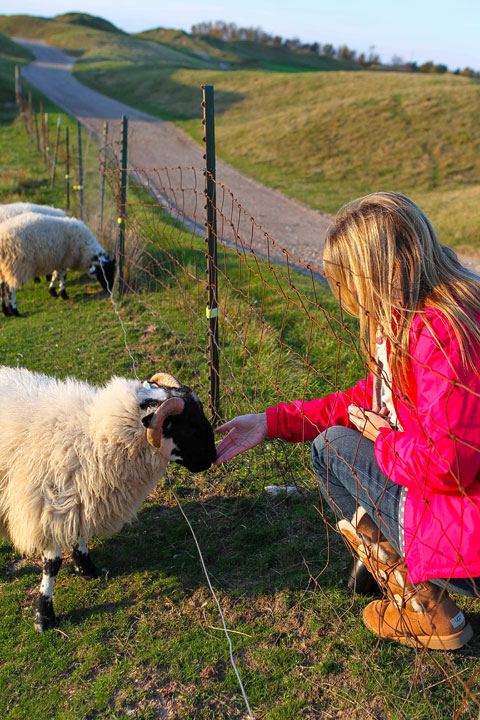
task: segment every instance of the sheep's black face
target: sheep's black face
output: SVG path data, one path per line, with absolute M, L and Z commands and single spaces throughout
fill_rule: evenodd
M 190 389 L 183 386 L 182 390 L 189 391 L 177 393 L 184 399 L 185 405 L 184 410 L 178 415 L 172 415 L 166 418 L 163 427 L 163 436 L 172 439 L 176 447 L 174 461 L 184 466 L 190 471 L 196 473 L 207 469 L 216 461 L 216 450 L 213 430 L 211 425 L 205 416 L 201 403 L 196 396 Z
M 101 259 L 100 262 L 95 264 L 95 274 L 103 289 L 108 292 L 112 291 L 114 281 L 116 264 L 114 257 Z

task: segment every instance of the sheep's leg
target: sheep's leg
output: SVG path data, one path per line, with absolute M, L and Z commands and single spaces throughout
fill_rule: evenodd
M 2 309 L 3 315 L 9 316 L 12 314 L 10 310 L 9 301 L 8 294 L 9 296 L 8 286 L 3 280 L 0 284 L 1 289 Z
M 60 297 L 65 300 L 69 298 L 66 292 L 65 285 L 67 271 L 62 269 L 60 277 Z
M 58 275 L 58 271 L 54 270 L 51 277 L 51 281 L 48 288 L 49 294 L 53 297 L 58 297 L 57 290 L 56 292 L 55 286 Z
M 99 577 L 99 573 L 91 558 L 86 541 L 82 538 L 73 547 L 72 556 L 74 573 L 90 579 Z
M 16 299 L 16 292 L 15 288 L 9 288 L 8 295 L 8 300 L 10 311 L 10 315 L 19 316 L 19 313 L 17 308 Z
M 39 593 L 36 600 L 34 608 L 34 627 L 37 632 L 43 632 L 53 627 L 55 623 L 55 614 L 53 608 L 53 590 L 55 579 L 61 566 L 62 562 L 61 550 L 59 546 L 51 550 L 46 550 L 42 553 L 43 575 Z

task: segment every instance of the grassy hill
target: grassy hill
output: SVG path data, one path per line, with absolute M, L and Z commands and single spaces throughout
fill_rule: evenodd
M 23 15 L 0 16 L 0 31 L 7 35 L 42 39 L 76 57 L 78 63 L 115 62 L 130 64 L 154 62 L 178 66 L 204 67 L 205 63 L 201 58 L 193 60 L 174 47 L 162 47 L 159 43 L 146 39 L 128 35 L 100 18 L 96 18 L 80 13 L 71 13 L 51 18 L 34 17 Z
M 301 71 L 344 69 L 358 68 L 355 62 L 322 57 L 310 52 L 280 47 L 263 46 L 252 42 L 227 42 L 213 38 L 192 36 L 182 31 L 158 28 L 141 33 L 129 35 L 103 19 L 83 13 L 68 13 L 51 18 L 22 15 L 0 16 L 0 31 L 9 36 L 21 36 L 44 39 L 76 56 L 79 62 L 95 62 L 146 63 L 159 62 L 181 67 L 252 67 L 296 72 Z
M 163 45 L 174 46 L 201 58 L 219 61 L 223 65 L 222 69 L 251 68 L 260 68 L 278 71 L 294 72 L 328 70 L 345 70 L 358 69 L 358 65 L 353 61 L 321 56 L 305 50 L 293 49 L 281 46 L 264 45 L 248 41 L 224 41 L 214 37 L 190 35 L 180 30 L 158 28 L 138 34 L 137 36 L 153 40 Z
M 446 74 L 436 75 L 361 70 L 309 52 L 245 42 L 228 42 L 159 27 L 132 37 L 87 15 L 72 14 L 51 19 L 0 16 L 0 31 L 9 34 L 35 34 L 77 55 L 76 75 L 89 86 L 161 118 L 175 122 L 199 141 L 201 137 L 201 84 L 213 82 L 216 92 L 216 145 L 219 156 L 250 176 L 326 213 L 334 213 L 340 205 L 354 197 L 381 189 L 389 189 L 407 193 L 428 212 L 445 242 L 470 252 L 477 250 L 480 237 L 476 215 L 480 193 L 480 128 L 476 120 L 480 110 L 480 80 Z

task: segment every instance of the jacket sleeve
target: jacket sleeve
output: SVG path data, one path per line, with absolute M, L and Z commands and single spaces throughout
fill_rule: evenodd
M 383 428 L 375 443 L 375 456 L 381 469 L 392 481 L 424 493 L 429 490 L 444 492 L 457 491 L 468 486 L 480 472 L 480 378 L 462 358 L 458 342 L 451 329 L 447 327 L 445 319 L 437 315 L 432 318 L 430 325 L 439 342 L 434 341 L 431 330 L 423 323 L 411 347 L 413 387 L 417 397 L 410 398 L 415 406 L 408 409 L 409 418 L 408 431 L 402 432 Z M 479 367 L 479 348 L 473 345 L 472 351 L 474 364 Z
M 280 403 L 266 410 L 268 432 L 270 438 L 281 438 L 290 442 L 300 442 L 314 440 L 319 434 L 330 426 L 339 425 L 354 427 L 349 421 L 347 410 L 348 406 L 353 403 L 365 407 L 371 407 L 372 397 L 373 376 L 369 375 L 368 379 L 363 379 L 353 387 L 343 393 L 335 392 L 323 398 L 310 401 L 295 400 L 291 403 Z

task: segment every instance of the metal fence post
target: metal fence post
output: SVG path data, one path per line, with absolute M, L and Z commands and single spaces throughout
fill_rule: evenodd
M 82 123 L 78 122 L 77 127 L 78 149 L 78 183 L 77 188 L 79 195 L 78 194 L 79 199 L 80 217 L 82 221 L 85 221 L 84 202 L 84 194 L 83 175 L 82 152 L 82 143 L 81 124 Z
M 126 211 L 127 193 L 127 163 L 128 141 L 128 118 L 124 115 L 122 118 L 122 138 L 120 183 L 118 197 L 118 230 L 117 253 L 117 262 L 118 282 L 117 286 L 119 295 L 123 294 L 124 288 L 124 265 L 125 243 L 125 222 L 127 215 Z
M 66 170 L 65 174 L 66 186 L 66 209 L 69 210 L 70 208 L 70 155 L 69 132 L 69 128 L 67 125 L 66 130 L 66 136 L 65 140 L 66 144 Z
M 100 168 L 100 186 L 99 190 L 100 194 L 100 202 L 99 221 L 98 234 L 99 238 L 103 238 L 103 225 L 104 203 L 104 194 L 105 178 L 106 164 L 107 152 L 108 130 L 108 121 L 105 120 L 103 134 L 103 150 Z
M 206 312 L 209 325 L 208 335 L 209 339 L 209 385 L 210 407 L 213 420 L 217 422 L 220 418 L 219 387 L 220 382 L 219 367 L 219 356 L 218 337 L 219 333 L 218 320 L 218 289 L 216 192 L 215 138 L 214 115 L 214 85 L 202 85 L 203 95 L 203 123 L 205 127 L 205 135 L 203 139 L 205 144 L 205 181 L 207 244 L 207 262 L 208 292 Z

